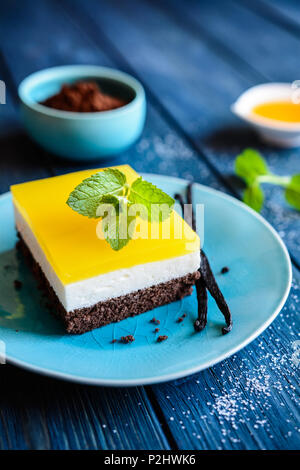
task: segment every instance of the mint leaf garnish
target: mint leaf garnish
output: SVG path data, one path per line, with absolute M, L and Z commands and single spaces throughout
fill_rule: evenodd
M 285 195 L 286 199 L 289 203 L 291 205 L 295 208 L 299 210 L 300 210 L 300 174 L 293 175 L 289 183 L 286 188 Z
M 103 219 L 102 226 L 103 233 L 106 240 L 110 245 L 113 250 L 117 251 L 121 249 L 127 245 L 129 241 L 133 238 L 135 227 L 135 217 L 128 215 L 128 207 L 127 203 L 123 204 L 121 203 L 118 209 L 115 207 L 116 212 L 112 211 L 109 211 L 106 217 Z
M 112 194 L 121 195 L 126 182 L 126 177 L 122 172 L 116 169 L 106 169 L 82 181 L 71 193 L 66 203 L 75 211 L 82 215 L 92 218 L 97 218 L 97 209 L 101 199 L 105 195 Z
M 96 212 L 96 217 L 102 217 L 104 216 L 103 212 L 105 212 L 105 208 L 107 207 L 111 209 L 113 208 L 116 212 L 118 215 L 120 206 L 120 201 L 119 197 L 111 194 L 106 194 L 100 198 Z
M 264 203 L 264 194 L 261 185 L 263 183 L 268 183 L 280 186 L 285 188 L 285 196 L 288 203 L 300 211 L 300 174 L 292 176 L 279 176 L 274 174 L 269 171 L 267 164 L 262 156 L 256 150 L 250 149 L 246 149 L 235 159 L 235 171 L 238 176 L 243 179 L 246 185 L 243 195 L 243 201 L 259 213 Z
M 169 217 L 175 201 L 168 195 L 151 183 L 144 180 L 141 177 L 135 180 L 130 188 L 130 192 L 128 196 L 129 202 L 135 204 L 142 204 L 147 210 L 148 220 L 157 221 L 162 221 Z M 141 212 L 141 217 L 145 218 L 145 212 Z M 158 206 L 164 205 L 163 210 Z
M 135 230 L 135 221 L 137 216 L 153 221 L 162 221 L 169 217 L 175 200 L 154 185 L 144 180 L 140 176 L 130 187 L 126 180 L 126 176 L 120 171 L 116 169 L 106 169 L 82 181 L 71 193 L 67 201 L 70 208 L 82 215 L 92 218 L 98 218 L 102 219 L 102 231 L 105 239 L 114 250 L 119 250 L 128 244 L 133 237 Z M 143 205 L 143 210 L 139 210 L 139 205 Z
M 263 205 L 264 199 L 264 194 L 260 186 L 256 183 L 255 183 L 246 188 L 243 194 L 243 201 L 257 212 L 261 212 L 260 211 Z
M 269 171 L 266 163 L 259 153 L 257 151 L 248 148 L 243 151 L 236 159 L 235 164 L 235 171 L 238 176 L 244 179 L 245 182 L 249 185 L 255 182 L 256 178 L 261 175 L 268 175 Z

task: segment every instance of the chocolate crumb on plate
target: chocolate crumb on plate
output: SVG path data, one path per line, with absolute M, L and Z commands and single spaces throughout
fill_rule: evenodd
M 117 339 L 114 339 L 110 342 L 113 344 L 117 342 Z
M 154 332 L 157 333 L 159 332 L 159 328 L 155 328 Z
M 168 336 L 166 335 L 161 335 L 157 338 L 157 342 L 159 342 L 159 343 L 168 339 Z
M 122 336 L 120 341 L 124 344 L 132 343 L 135 339 L 133 335 L 128 335 L 126 336 Z
M 221 274 L 225 274 L 229 272 L 229 268 L 226 266 L 221 269 Z

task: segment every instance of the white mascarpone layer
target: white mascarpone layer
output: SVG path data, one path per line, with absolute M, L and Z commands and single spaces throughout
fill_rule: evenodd
M 67 311 L 71 311 L 75 309 L 89 307 L 99 302 L 131 293 L 160 283 L 169 281 L 196 271 L 200 265 L 200 252 L 196 251 L 180 257 L 171 258 L 155 262 L 136 265 L 132 267 L 109 272 L 104 274 L 65 285 L 61 282 L 45 255 L 30 227 L 15 206 L 15 214 L 16 226 L 30 250 L 34 258 L 40 266 L 45 275 L 60 301 Z

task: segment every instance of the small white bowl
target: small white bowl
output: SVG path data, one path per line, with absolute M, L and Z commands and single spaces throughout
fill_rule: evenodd
M 267 118 L 256 116 L 252 111 L 256 105 L 272 101 L 282 101 L 291 100 L 293 96 L 297 93 L 299 98 L 299 90 L 295 89 L 291 83 L 266 83 L 251 88 L 244 92 L 231 107 L 232 112 L 255 128 L 262 138 L 267 142 L 282 147 L 288 148 L 300 146 L 300 123 L 293 123 L 283 122 Z

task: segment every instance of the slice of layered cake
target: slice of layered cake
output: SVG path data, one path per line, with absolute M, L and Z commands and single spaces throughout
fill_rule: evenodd
M 68 333 L 78 334 L 136 315 L 179 299 L 191 293 L 193 284 L 199 276 L 200 254 L 200 239 L 171 206 L 172 199 L 154 186 L 146 182 L 129 166 L 124 165 L 110 169 L 88 170 L 11 186 L 16 225 L 20 240 L 19 244 L 40 283 L 46 291 L 55 311 L 61 317 Z M 111 228 L 100 209 L 103 203 L 129 202 L 129 207 L 144 200 L 147 207 L 151 196 L 155 202 L 166 201 L 169 206 L 169 214 L 164 217 L 145 218 L 139 213 L 130 216 L 131 229 L 126 228 L 124 239 L 119 238 L 119 228 L 115 240 Z M 115 213 L 118 222 L 120 217 L 119 206 Z

